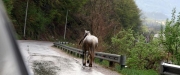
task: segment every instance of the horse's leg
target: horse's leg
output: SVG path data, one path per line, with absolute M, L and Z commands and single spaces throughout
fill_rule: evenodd
M 86 66 L 86 62 L 85 64 L 86 61 L 85 59 L 86 57 L 86 53 L 85 55 L 86 51 L 86 50 L 83 46 L 83 50 L 82 59 L 83 66 Z
M 88 51 L 87 63 L 89 63 L 90 55 Z
M 88 48 L 88 52 L 87 61 L 88 64 L 90 61 L 90 56 L 91 52 L 89 51 L 92 49 Z
M 93 46 L 92 53 L 92 62 L 94 62 L 95 52 L 95 48 L 96 50 L 98 46 L 97 43 Z
M 86 51 L 85 49 L 84 56 L 84 64 L 82 65 L 86 66 L 86 60 L 87 54 L 86 56 Z
M 92 49 L 91 47 L 89 51 L 90 53 L 90 60 L 89 67 L 92 67 Z
M 82 59 L 83 63 L 83 66 L 86 66 L 86 50 L 84 50 L 83 53 L 83 61 Z
M 95 48 L 93 46 L 92 53 L 92 62 L 94 62 L 94 60 L 95 52 L 94 54 Z
M 83 52 L 82 57 L 82 61 L 84 67 L 84 50 L 81 52 Z
M 92 46 L 90 56 L 90 62 L 89 67 L 92 67 L 92 64 L 94 60 L 94 54 L 95 46 Z

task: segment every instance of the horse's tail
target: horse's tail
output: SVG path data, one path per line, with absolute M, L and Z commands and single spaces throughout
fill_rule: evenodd
M 83 40 L 84 40 L 87 35 L 87 33 L 86 33 L 79 43 L 79 46 Z

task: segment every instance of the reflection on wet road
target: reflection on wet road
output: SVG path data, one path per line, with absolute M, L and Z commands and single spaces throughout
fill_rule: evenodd
M 22 52 L 26 63 L 30 69 L 30 73 L 33 75 L 119 75 L 119 73 L 104 68 L 94 63 L 92 68 L 86 67 L 82 67 L 81 60 L 82 59 L 71 56 L 60 50 L 51 46 L 54 44 L 51 42 L 41 41 L 23 40 L 18 40 L 21 51 Z

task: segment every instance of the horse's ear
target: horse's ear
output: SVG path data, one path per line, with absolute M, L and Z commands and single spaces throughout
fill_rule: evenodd
M 89 31 L 85 32 L 89 34 L 91 32 Z
M 85 33 L 88 33 L 90 31 L 85 30 Z

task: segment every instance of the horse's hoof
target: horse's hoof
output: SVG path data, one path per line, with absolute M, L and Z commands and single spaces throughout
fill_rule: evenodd
M 87 60 L 87 63 L 89 63 L 89 60 Z
M 89 64 L 89 67 L 92 67 L 92 64 Z
M 84 64 L 83 62 L 83 66 L 86 66 L 85 62 Z

